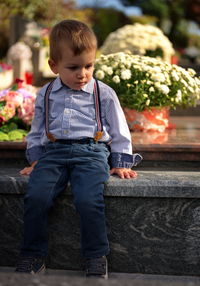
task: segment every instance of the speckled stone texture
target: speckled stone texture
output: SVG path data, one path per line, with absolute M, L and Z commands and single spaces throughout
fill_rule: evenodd
M 110 242 L 111 252 L 108 257 L 109 263 L 109 271 L 139 273 L 182 275 L 200 275 L 200 171 L 174 171 L 138 170 L 138 179 L 122 180 L 112 176 L 105 188 L 105 196 L 108 234 Z M 14 266 L 17 260 L 22 236 L 23 198 L 28 178 L 19 175 L 19 168 L 0 167 L 0 266 Z M 80 254 L 79 218 L 74 209 L 69 188 L 57 198 L 55 205 L 50 214 L 49 227 L 49 255 L 47 259 L 47 267 L 56 269 L 83 270 L 83 261 Z
M 64 275 L 64 273 L 61 275 L 56 274 L 52 275 L 38 275 L 36 276 L 25 274 L 1 273 L 0 274 L 0 286 L 52 286 L 104 286 L 102 285 L 109 286 L 133 286 L 131 285 L 138 286 L 199 286 L 199 281 L 198 277 L 182 277 L 184 278 L 174 276 L 164 277 L 157 276 L 157 277 L 149 275 L 145 276 L 139 275 L 135 275 L 135 277 L 128 277 L 109 278 L 108 280 L 102 279 L 89 279 L 72 276 Z

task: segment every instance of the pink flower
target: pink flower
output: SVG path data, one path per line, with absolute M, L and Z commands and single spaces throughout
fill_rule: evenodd
M 0 112 L 0 116 L 1 120 L 6 121 L 10 119 L 15 115 L 17 110 L 18 117 L 25 123 L 25 124 L 30 125 L 33 118 L 34 111 L 35 107 L 36 92 L 36 88 L 35 88 L 31 85 L 22 84 L 17 90 L 9 89 L 0 92 L 0 101 L 5 101 L 6 105 L 1 108 Z
M 23 104 L 23 95 L 16 91 L 10 91 L 5 95 L 4 99 L 5 97 L 6 102 L 12 102 L 14 104 L 16 108 L 21 105 Z

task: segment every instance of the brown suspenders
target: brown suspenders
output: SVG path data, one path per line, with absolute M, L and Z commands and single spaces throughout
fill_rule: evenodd
M 97 141 L 101 139 L 103 134 L 103 127 L 101 119 L 101 110 L 100 93 L 98 81 L 95 78 L 93 94 L 94 98 L 95 109 L 95 113 L 97 125 L 97 130 L 95 136 L 94 135 L 94 140 Z M 45 108 L 45 125 L 46 135 L 49 140 L 53 142 L 57 141 L 56 140 L 55 136 L 49 131 L 49 96 L 53 87 L 54 80 L 50 82 L 50 83 L 47 87 L 45 94 L 45 100 L 44 98 Z

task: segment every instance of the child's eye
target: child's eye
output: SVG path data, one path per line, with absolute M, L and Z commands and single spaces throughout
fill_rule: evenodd
M 90 64 L 86 66 L 86 69 L 89 69 L 93 67 L 93 66 L 94 65 Z
M 73 67 L 67 67 L 67 69 L 74 70 L 78 69 L 77 68 L 76 66 L 71 66 Z

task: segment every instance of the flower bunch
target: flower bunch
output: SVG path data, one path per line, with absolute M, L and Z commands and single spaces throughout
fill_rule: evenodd
M 19 119 L 26 125 L 30 125 L 33 117 L 36 95 L 36 88 L 31 85 L 22 84 L 22 80 L 18 80 L 18 82 L 11 88 L 0 91 L 0 124 L 2 125 L 6 122 L 13 118 L 16 115 L 18 120 Z
M 110 34 L 109 35 L 101 48 L 101 52 L 104 54 L 107 54 L 119 52 L 129 52 L 133 54 L 149 56 L 162 58 L 165 62 L 171 62 L 171 56 L 175 53 L 171 43 L 167 37 L 163 33 L 160 29 L 154 26 L 150 25 L 145 25 L 137 23 L 133 25 L 126 25 L 123 27 Z
M 154 58 L 143 56 L 126 54 L 122 52 L 108 55 L 101 55 L 99 59 L 97 59 L 95 67 L 95 74 L 96 78 L 101 80 L 111 86 L 116 92 L 123 107 L 126 107 L 134 109 L 138 111 L 142 111 L 149 107 L 160 107 L 167 106 L 174 109 L 178 106 L 184 107 L 195 106 L 200 97 L 200 78 L 196 76 L 196 72 L 192 69 L 185 69 L 179 66 L 170 64 Z

